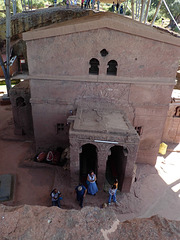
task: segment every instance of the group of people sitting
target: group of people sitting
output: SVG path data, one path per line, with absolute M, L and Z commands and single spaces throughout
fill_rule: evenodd
M 74 192 L 76 195 L 77 201 L 79 202 L 79 206 L 82 208 L 83 207 L 83 203 L 84 197 L 88 194 L 95 196 L 98 191 L 98 188 L 96 182 L 96 174 L 91 170 L 88 175 L 87 178 L 86 185 L 87 183 L 87 188 L 81 183 L 75 188 Z M 58 191 L 55 187 L 51 193 L 52 202 L 52 206 L 58 206 L 60 209 L 61 207 L 60 200 L 62 200 L 62 195 L 60 191 Z M 116 179 L 114 183 L 110 189 L 109 190 L 108 206 L 109 205 L 111 204 L 111 200 L 113 199 L 113 202 L 117 203 L 116 199 L 116 195 L 118 187 L 118 180 Z

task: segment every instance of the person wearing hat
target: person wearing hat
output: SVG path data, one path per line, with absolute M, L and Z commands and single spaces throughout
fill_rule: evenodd
M 83 201 L 85 196 L 86 196 L 87 190 L 85 186 L 81 183 L 79 183 L 79 185 L 75 188 L 75 192 L 77 196 L 77 201 L 79 201 L 79 205 L 82 209 L 83 205 Z

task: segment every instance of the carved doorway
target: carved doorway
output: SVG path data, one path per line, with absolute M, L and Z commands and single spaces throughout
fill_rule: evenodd
M 124 182 L 125 171 L 127 160 L 128 150 L 121 146 L 112 146 L 110 150 L 110 154 L 108 157 L 108 159 L 106 165 L 106 178 L 109 184 L 111 185 L 114 183 L 115 179 L 118 179 L 119 184 L 118 185 L 118 189 L 121 190 L 122 190 L 123 180 Z
M 97 176 L 97 149 L 95 145 L 91 144 L 86 144 L 82 146 L 82 152 L 81 152 L 79 157 L 80 161 L 80 183 L 81 181 L 84 185 L 86 182 L 87 176 L 90 170 L 93 170 Z

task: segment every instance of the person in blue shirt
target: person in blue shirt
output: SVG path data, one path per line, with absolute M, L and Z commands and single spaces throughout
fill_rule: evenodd
M 120 8 L 120 14 L 123 14 L 123 5 L 121 5 Z
M 82 209 L 83 205 L 83 201 L 85 196 L 86 196 L 87 190 L 85 186 L 81 183 L 79 183 L 79 185 L 75 188 L 75 192 L 77 197 L 77 201 L 79 201 L 79 205 Z

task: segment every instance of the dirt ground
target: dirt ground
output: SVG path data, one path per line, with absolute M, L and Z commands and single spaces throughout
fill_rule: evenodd
M 55 186 L 63 193 L 62 208 L 71 209 L 71 208 L 80 209 L 77 202 L 75 200 L 74 189 L 70 186 L 69 177 L 69 171 L 62 168 L 62 167 L 50 165 L 45 163 L 37 163 L 32 160 L 35 154 L 34 141 L 23 136 L 15 136 L 11 109 L 11 105 L 5 106 L 0 106 L 0 174 L 13 174 L 14 178 L 14 192 L 12 201 L 3 202 L 3 204 L 12 206 L 25 204 L 34 205 L 51 206 L 50 192 Z M 179 172 L 180 168 L 180 144 L 170 144 L 166 156 L 158 156 L 155 168 L 149 165 L 141 164 L 137 164 L 137 171 L 136 175 L 137 181 L 133 183 L 131 192 L 126 194 L 120 193 L 117 196 L 118 204 L 109 206 L 117 212 L 120 221 L 131 219 L 137 217 L 149 217 L 158 214 L 169 219 L 176 220 L 180 220 L 179 209 L 180 211 L 180 176 Z M 96 196 L 91 196 L 87 195 L 84 202 L 84 206 L 94 206 L 101 207 L 103 203 L 107 202 L 109 195 L 100 188 Z

